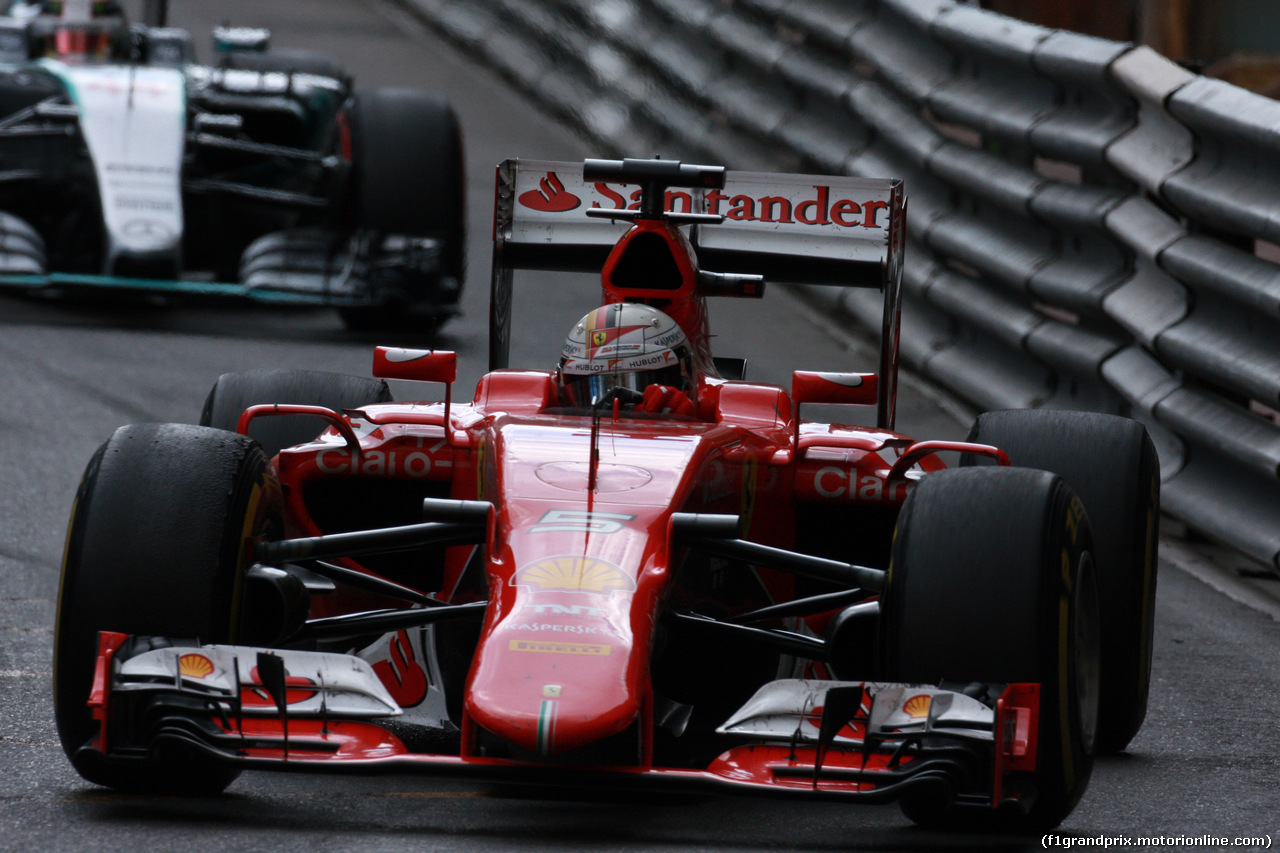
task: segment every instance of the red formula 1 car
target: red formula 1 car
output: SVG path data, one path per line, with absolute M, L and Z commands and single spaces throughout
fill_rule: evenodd
M 1011 411 L 981 415 L 967 442 L 915 441 L 893 430 L 904 205 L 899 181 L 732 172 L 666 160 L 507 163 L 498 167 L 490 370 L 468 404 L 453 401 L 454 353 L 378 348 L 371 380 L 302 370 L 224 374 L 210 393 L 200 426 L 140 424 L 120 428 L 90 461 L 72 515 L 60 596 L 55 667 L 57 724 L 66 753 L 86 780 L 123 789 L 221 790 L 243 769 L 469 775 L 498 781 L 744 792 L 868 802 L 899 801 L 909 818 L 928 825 L 1037 829 L 1062 821 L 1085 791 L 1095 751 L 1122 749 L 1143 722 L 1149 673 L 1158 477 L 1151 441 L 1135 421 L 1087 413 Z M 791 389 L 743 380 L 742 362 L 711 356 L 707 297 L 760 296 L 765 278 L 882 289 L 885 341 L 876 373 L 795 372 Z M 571 329 L 557 371 L 506 368 L 512 272 L 522 268 L 602 270 L 602 303 Z M 443 402 L 393 403 L 384 378 L 443 383 Z M 804 406 L 830 403 L 873 427 L 805 421 Z M 959 452 L 961 466 L 945 470 L 939 451 Z

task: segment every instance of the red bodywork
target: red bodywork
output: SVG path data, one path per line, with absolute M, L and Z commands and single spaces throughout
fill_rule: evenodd
M 668 532 L 673 512 L 739 514 L 743 539 L 784 548 L 796 548 L 795 517 L 809 502 L 897 507 L 907 495 L 907 460 L 932 470 L 942 466 L 933 452 L 970 446 L 943 442 L 915 443 L 895 431 L 800 423 L 786 388 L 721 379 L 713 372 L 706 300 L 698 290 L 698 268 L 688 238 L 668 221 L 639 220 L 619 241 L 604 264 L 601 303 L 643 299 L 679 322 L 700 358 L 697 420 L 562 414 L 552 371 L 499 370 L 482 377 L 471 405 L 451 407 L 446 426 L 445 405 L 375 405 L 351 416 L 360 434 L 358 455 L 346 424 L 337 423 L 315 443 L 284 451 L 276 460 L 297 537 L 326 533 L 310 518 L 304 497 L 315 480 L 336 477 L 419 479 L 447 484 L 449 498 L 490 501 L 497 511 L 485 562 L 489 607 L 467 683 L 462 725 L 462 757 L 474 756 L 480 729 L 530 754 L 558 755 L 637 727 L 641 767 L 650 763 L 654 722 L 650 672 L 657 620 L 681 561 Z M 667 247 L 681 278 L 678 288 L 620 288 L 614 281 L 633 243 L 658 239 Z M 862 375 L 856 391 L 808 373 L 796 375 L 807 401 L 877 403 L 876 375 Z M 400 378 L 437 378 L 436 355 L 423 353 L 418 374 L 408 353 L 392 360 L 380 349 L 375 374 Z M 459 548 L 449 555 L 440 592 L 449 601 L 470 551 Z M 774 601 L 794 597 L 793 576 L 759 570 Z
M 890 770 L 913 759 L 872 751 L 830 750 L 823 761 L 813 745 L 738 744 L 699 768 L 655 766 L 655 663 L 664 652 L 660 615 L 674 603 L 703 594 L 681 582 L 690 554 L 671 534 L 674 513 L 738 516 L 741 540 L 807 554 L 822 553 L 860 536 L 867 551 L 886 550 L 893 517 L 917 475 L 943 466 L 936 452 L 961 450 L 1008 459 L 993 448 L 950 442 L 915 442 L 891 428 L 897 351 L 891 344 L 877 374 L 796 373 L 793 389 L 722 378 L 714 365 L 704 283 L 690 239 L 669 220 L 639 218 L 614 245 L 603 265 L 601 302 L 643 301 L 669 314 L 685 330 L 699 361 L 695 419 L 639 417 L 616 408 L 596 415 L 564 409 L 551 371 L 497 369 L 482 377 L 470 402 L 385 403 L 343 413 L 320 411 L 330 425 L 315 441 L 281 451 L 274 463 L 285 498 L 286 538 L 313 537 L 335 532 L 328 520 L 366 509 L 344 491 L 340 513 L 319 509 L 318 490 L 342 483 L 376 497 L 382 484 L 419 487 L 413 494 L 493 504 L 485 543 L 439 549 L 432 585 L 413 585 L 449 604 L 488 600 L 460 703 L 460 748 L 456 755 L 412 753 L 395 737 L 373 723 L 292 723 L 289 753 L 294 764 L 428 764 L 440 770 L 503 771 L 571 762 L 578 779 L 600 763 L 589 749 L 620 737 L 629 747 L 607 763 L 612 774 L 857 794 L 877 787 L 854 770 Z M 1036 702 L 1012 687 L 1002 713 L 993 773 L 1032 767 Z M 408 707 L 426 691 L 422 665 L 402 631 L 373 666 L 392 696 Z M 379 348 L 375 376 L 452 383 L 453 355 Z M 716 602 L 724 615 L 793 600 L 801 582 L 790 572 L 752 565 L 757 590 Z M 244 763 L 276 762 L 285 752 L 270 742 L 279 723 L 257 719 L 239 724 L 239 732 L 255 735 L 241 753 Z M 336 616 L 364 608 L 405 606 L 368 592 L 314 597 L 312 617 Z M 806 403 L 857 404 L 852 417 L 881 424 L 872 428 L 803 422 L 798 410 Z M 653 288 L 635 284 L 634 255 L 652 258 L 657 245 L 678 277 Z M 902 248 L 901 189 L 897 184 L 891 203 L 867 203 L 868 219 L 882 211 L 887 246 Z M 879 510 L 874 527 L 834 530 L 821 513 L 837 507 Z M 777 626 L 811 637 L 820 635 L 832 612 L 780 619 Z M 256 417 L 318 413 L 313 407 L 262 405 L 245 411 L 240 432 Z M 345 556 L 338 565 L 408 583 L 377 561 Z M 888 340 L 896 345 L 896 295 L 886 299 Z M 899 258 L 891 253 L 876 268 L 880 276 L 900 274 Z M 859 738 L 866 719 L 855 716 L 842 731 Z M 495 316 L 504 300 L 501 273 L 495 271 Z M 822 675 L 821 661 L 792 671 Z M 683 662 L 714 671 L 719 660 Z M 733 295 L 758 296 L 747 281 Z M 816 781 L 815 761 L 832 771 Z M 821 186 L 815 198 L 837 204 Z

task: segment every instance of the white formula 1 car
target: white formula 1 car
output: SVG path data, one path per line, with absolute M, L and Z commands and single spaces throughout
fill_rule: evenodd
M 0 2 L 0 286 L 33 289 L 119 288 L 172 295 L 228 295 L 262 301 L 336 306 L 350 326 L 381 326 L 411 318 L 445 319 L 455 312 L 463 278 L 464 239 L 462 157 L 458 122 L 448 103 L 432 93 L 406 89 L 355 91 L 351 79 L 335 61 L 305 51 L 270 51 L 266 30 L 224 27 L 214 31 L 215 62 L 197 65 L 191 35 L 165 26 L 164 2 L 150 2 L 145 24 L 129 24 L 114 2 Z

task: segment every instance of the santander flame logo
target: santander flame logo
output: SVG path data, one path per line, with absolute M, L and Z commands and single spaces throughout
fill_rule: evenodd
M 581 199 L 567 191 L 555 172 L 548 172 L 546 176 L 539 181 L 539 190 L 530 190 L 518 196 L 520 203 L 531 209 L 544 212 L 565 212 L 573 210 L 581 205 Z
M 255 665 L 250 672 L 251 684 L 241 684 L 241 701 L 245 707 L 273 707 L 276 703 L 263 687 L 253 686 L 262 684 L 262 678 Z M 316 681 L 308 677 L 288 675 L 286 672 L 286 703 L 291 705 L 311 699 L 318 693 Z
M 401 629 L 395 636 L 389 645 L 388 658 L 374 663 L 372 668 L 388 691 L 401 707 L 412 707 L 422 702 L 428 691 L 427 677 L 421 665 L 416 661 L 412 643 L 407 632 Z

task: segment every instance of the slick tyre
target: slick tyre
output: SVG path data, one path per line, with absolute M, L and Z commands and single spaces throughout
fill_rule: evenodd
M 235 641 L 246 562 L 246 541 L 252 537 L 279 535 L 281 493 L 258 444 L 242 436 L 191 425 L 137 424 L 119 428 L 92 456 L 78 490 L 68 531 L 58 603 L 54 658 L 55 718 L 62 746 L 79 773 L 90 782 L 123 790 L 191 795 L 221 792 L 239 773 L 196 755 L 157 754 L 135 763 L 106 763 L 96 750 L 83 749 L 99 732 L 87 704 L 95 665 L 98 633 L 105 630 L 145 637 L 196 639 L 204 643 Z
M 1145 718 L 1150 683 L 1157 567 L 1159 492 L 1159 465 L 1154 446 L 1144 427 L 1134 420 L 1099 413 L 1040 410 L 1003 410 L 979 415 L 967 440 L 997 446 L 1007 452 L 1013 465 L 1052 471 L 1064 479 L 1084 503 L 1092 528 L 1102 623 L 1102 687 L 1097 748 L 1100 754 L 1122 751 L 1139 730 Z M 983 457 L 962 459 L 962 465 L 986 464 Z
M 201 425 L 235 432 L 242 411 L 253 405 L 275 403 L 322 406 L 337 411 L 360 408 L 367 405 L 391 402 L 393 396 L 384 380 L 318 371 L 290 369 L 260 369 L 224 374 L 219 377 L 206 398 L 200 419 Z M 320 419 L 304 415 L 283 415 L 257 418 L 250 423 L 249 436 L 258 441 L 269 458 L 282 449 L 311 441 L 324 430 L 326 423 Z
M 355 187 L 355 216 L 358 226 L 385 233 L 424 236 L 442 233 L 449 234 L 450 250 L 457 249 L 453 263 L 458 265 L 464 248 L 465 190 L 461 133 L 457 118 L 449 103 L 439 96 L 415 89 L 380 89 L 358 92 L 351 113 Z M 448 272 L 461 278 L 460 266 Z
M 937 472 L 922 479 L 905 502 L 898 522 L 881 621 L 884 674 L 889 681 L 908 683 L 1037 683 L 1041 685 L 1037 770 L 1005 781 L 1006 793 L 1022 794 L 1030 810 L 1005 802 L 998 809 L 962 807 L 933 790 L 902 799 L 903 810 L 911 820 L 929 827 L 1025 832 L 1052 829 L 1071 812 L 1086 788 L 1092 770 L 1099 684 L 1098 603 L 1088 522 L 1078 498 L 1060 478 L 1045 471 L 1011 468 L 972 468 Z
M 355 331 L 435 327 L 451 316 L 465 277 L 466 231 L 464 160 L 460 124 L 450 104 L 438 95 L 414 89 L 377 89 L 357 93 L 350 110 L 353 158 L 351 205 L 355 226 L 375 234 L 434 238 L 440 242 L 439 282 L 404 282 L 408 304 L 390 304 L 342 309 L 340 313 L 346 326 Z M 412 309 L 415 298 L 428 297 L 423 304 L 430 316 L 420 319 Z

